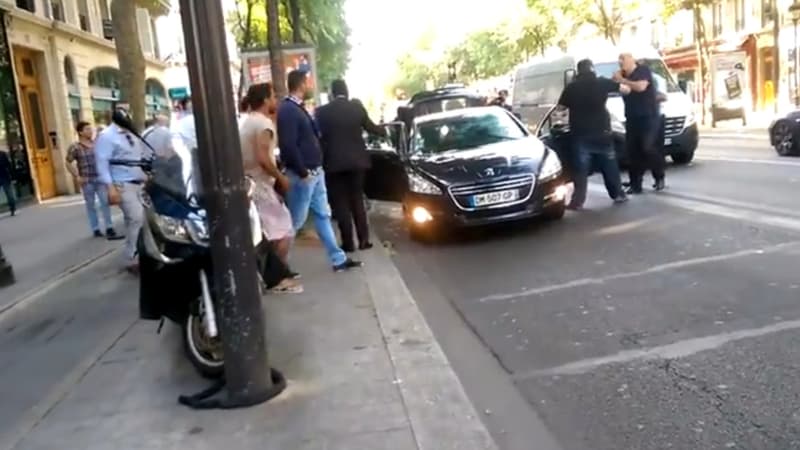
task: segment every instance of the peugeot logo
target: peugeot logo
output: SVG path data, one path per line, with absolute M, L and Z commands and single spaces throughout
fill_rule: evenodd
M 493 177 L 495 174 L 495 172 L 493 168 L 486 168 L 483 173 L 487 177 Z

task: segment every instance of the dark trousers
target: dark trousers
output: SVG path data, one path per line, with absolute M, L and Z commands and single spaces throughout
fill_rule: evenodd
M 569 206 L 573 208 L 582 207 L 586 199 L 589 175 L 594 169 L 602 174 L 607 192 L 610 198 L 615 199 L 623 195 L 621 177 L 615 152 L 611 142 L 602 142 L 597 140 L 576 138 L 573 140 L 574 146 L 574 164 L 575 168 L 573 179 L 575 189 Z
M 14 187 L 13 183 L 9 182 L 0 184 L 0 188 L 4 191 L 9 209 L 13 214 L 16 210 L 16 196 L 14 191 Z
M 354 170 L 326 174 L 327 185 L 332 212 L 340 230 L 342 249 L 347 251 L 355 249 L 355 245 L 353 237 L 353 223 L 355 222 L 356 232 L 359 244 L 369 242 L 369 232 L 364 199 L 364 171 Z
M 665 160 L 661 150 L 662 145 L 657 141 L 661 133 L 661 117 L 647 117 L 645 118 L 629 118 L 626 123 L 626 146 L 630 164 L 630 187 L 641 191 L 644 173 L 649 169 L 656 181 L 665 178 Z

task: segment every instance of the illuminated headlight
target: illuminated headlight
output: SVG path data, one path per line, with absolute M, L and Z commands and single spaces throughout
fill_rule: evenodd
M 156 214 L 155 217 L 155 224 L 157 227 L 159 233 L 168 240 L 183 243 L 191 243 L 191 239 L 188 231 L 184 224 L 183 220 L 167 216 Z
M 539 175 L 539 179 L 543 181 L 553 178 L 559 175 L 562 170 L 562 166 L 559 158 L 555 152 L 548 150 L 546 155 Z
M 617 117 L 613 115 L 611 117 L 611 128 L 612 132 L 621 134 L 625 134 L 625 122 Z
M 441 189 L 437 186 L 431 182 L 417 174 L 408 172 L 409 190 L 412 192 L 424 194 L 435 195 L 441 195 L 442 193 Z
M 695 124 L 697 120 L 697 119 L 696 115 L 694 111 L 692 111 L 687 114 L 684 124 L 684 128 L 686 128 Z

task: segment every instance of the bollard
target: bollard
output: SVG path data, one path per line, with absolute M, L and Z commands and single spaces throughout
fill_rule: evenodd
M 7 260 L 4 255 L 2 250 L 2 246 L 0 244 L 0 287 L 4 287 L 13 284 L 15 281 L 14 273 L 13 272 L 13 268 Z

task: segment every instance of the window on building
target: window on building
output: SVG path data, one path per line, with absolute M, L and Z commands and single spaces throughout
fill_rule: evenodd
M 149 13 L 145 8 L 137 8 L 137 24 L 141 47 L 144 54 L 148 56 L 154 56 L 154 46 Z
M 32 13 L 36 12 L 35 4 L 35 0 L 16 0 L 16 5 L 17 7 L 28 11 Z
M 712 7 L 713 36 L 716 37 L 722 34 L 723 30 L 723 24 L 725 19 L 723 15 L 723 5 L 717 1 Z
M 762 27 L 766 27 L 773 19 L 774 0 L 761 0 L 761 13 Z
M 745 30 L 746 25 L 745 0 L 734 0 L 735 18 L 735 28 L 736 32 Z
M 63 4 L 61 0 L 51 0 L 50 2 L 52 15 L 52 19 L 64 22 L 66 21 L 65 17 L 65 13 Z
M 78 11 L 79 23 L 81 30 L 87 32 L 91 32 L 91 27 L 89 11 L 87 0 L 78 0 Z

